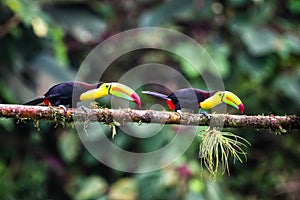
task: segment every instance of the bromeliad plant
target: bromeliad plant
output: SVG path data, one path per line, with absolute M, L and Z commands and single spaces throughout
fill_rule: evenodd
M 220 171 L 223 175 L 226 171 L 229 175 L 229 169 L 228 160 L 230 156 L 233 156 L 234 162 L 237 160 L 242 163 L 243 161 L 241 157 L 242 156 L 246 157 L 246 152 L 242 149 L 251 145 L 247 140 L 230 132 L 223 132 L 214 128 L 209 128 L 208 130 L 200 131 L 205 133 L 203 134 L 199 134 L 202 139 L 199 149 L 199 157 L 204 165 L 208 170 L 213 177 Z

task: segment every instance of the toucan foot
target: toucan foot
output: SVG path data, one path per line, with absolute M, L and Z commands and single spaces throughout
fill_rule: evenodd
M 182 118 L 182 111 L 180 110 L 175 111 L 180 115 L 180 118 Z
M 80 110 L 81 108 L 85 114 L 86 120 L 87 121 L 91 121 L 89 120 L 93 121 L 97 121 L 97 116 L 93 114 L 93 111 L 85 106 L 81 106 L 83 105 L 79 106 Z
M 210 116 L 206 113 L 208 112 L 203 111 L 199 113 L 203 115 L 208 119 L 210 119 Z
M 67 112 L 67 107 L 63 105 L 58 105 L 58 107 L 63 109 L 64 110 L 64 114 L 68 113 Z
M 83 110 L 86 115 L 89 115 L 87 114 L 91 113 L 91 109 L 87 108 L 88 107 L 82 105 L 78 107 Z

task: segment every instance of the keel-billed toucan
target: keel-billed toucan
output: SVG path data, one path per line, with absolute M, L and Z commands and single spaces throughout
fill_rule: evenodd
M 186 88 L 180 89 L 175 91 L 168 95 L 163 94 L 155 92 L 147 91 L 142 91 L 142 93 L 160 98 L 165 100 L 171 110 L 174 110 L 181 113 L 181 108 L 192 110 L 194 112 L 198 112 L 199 108 L 206 109 L 210 109 L 222 103 L 225 103 L 232 106 L 237 109 L 239 109 L 242 114 L 244 113 L 244 106 L 240 99 L 236 95 L 231 92 L 227 91 L 219 91 L 209 92 L 198 89 L 192 88 Z
M 114 82 L 110 83 L 106 83 L 100 82 L 96 84 L 90 84 L 82 82 L 64 82 L 66 83 L 61 83 L 53 86 L 45 93 L 43 97 L 39 97 L 24 104 L 25 105 L 35 105 L 43 103 L 49 106 L 67 106 L 74 107 L 71 102 L 76 103 L 80 101 L 85 101 L 94 100 L 105 96 L 110 94 L 119 97 L 135 102 L 138 106 L 142 105 L 140 99 L 136 92 L 127 86 L 119 83 Z

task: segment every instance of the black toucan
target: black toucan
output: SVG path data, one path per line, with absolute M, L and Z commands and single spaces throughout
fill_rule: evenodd
M 165 100 L 171 110 L 173 110 L 177 112 L 181 112 L 181 108 L 192 110 L 194 112 L 198 112 L 199 108 L 206 109 L 210 109 L 222 103 L 225 103 L 232 106 L 237 109 L 239 109 L 242 114 L 244 113 L 244 106 L 240 99 L 236 95 L 231 92 L 227 91 L 219 91 L 209 92 L 194 88 L 186 88 L 180 89 L 175 91 L 168 95 L 163 94 L 155 92 L 147 91 L 142 91 L 142 93 L 160 98 Z
M 43 103 L 49 106 L 66 106 L 73 107 L 72 102 L 76 103 L 80 101 L 87 101 L 92 100 L 103 97 L 110 94 L 119 97 L 135 102 L 139 107 L 141 104 L 140 99 L 136 92 L 127 86 L 120 83 L 113 82 L 109 83 L 100 82 L 96 84 L 90 84 L 83 82 L 63 82 L 65 83 L 60 83 L 52 87 L 42 96 L 30 101 L 25 103 L 24 105 L 35 105 Z

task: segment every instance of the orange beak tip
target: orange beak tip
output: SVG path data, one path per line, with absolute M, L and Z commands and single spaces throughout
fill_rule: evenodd
M 241 103 L 238 107 L 242 115 L 243 113 L 244 115 L 244 105 Z

